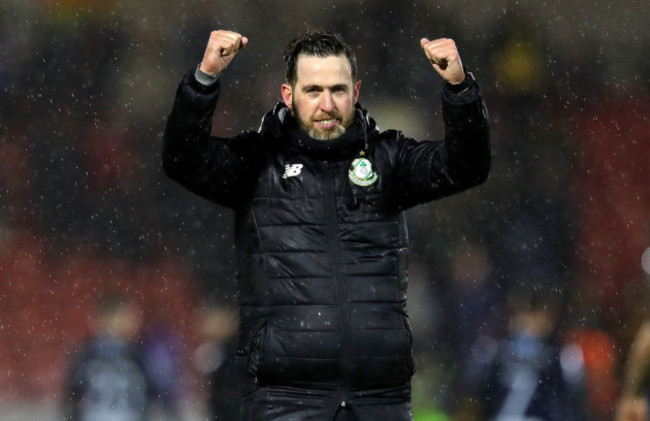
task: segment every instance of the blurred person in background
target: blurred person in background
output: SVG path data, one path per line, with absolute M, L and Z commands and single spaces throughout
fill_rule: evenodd
M 192 359 L 195 367 L 207 381 L 207 405 L 208 419 L 214 421 L 231 421 L 240 419 L 240 409 L 239 388 L 236 363 L 236 340 L 237 324 L 236 313 L 225 305 L 215 302 L 209 302 L 200 308 L 197 327 L 202 341 L 194 352 Z
M 474 345 L 462 379 L 467 395 L 463 397 L 454 412 L 465 417 L 455 419 L 477 419 L 489 421 L 588 421 L 588 414 L 585 369 L 579 346 L 569 343 L 560 343 L 556 334 L 560 305 L 558 296 L 545 288 L 523 286 L 514 288 L 508 300 L 509 320 L 508 325 L 509 335 L 502 339 L 484 335 L 477 339 Z
M 181 351 L 184 346 L 182 338 L 174 332 L 172 327 L 161 319 L 153 323 L 149 321 L 148 326 L 144 333 L 141 346 L 142 358 L 150 383 L 153 399 L 150 413 L 153 420 L 160 421 L 178 421 L 182 418 L 181 413 L 181 401 L 186 389 L 185 382 L 182 375 L 184 368 L 181 363 L 182 359 Z
M 201 64 L 187 73 L 180 82 L 163 137 L 162 161 L 166 174 L 195 194 L 235 210 L 240 319 L 237 352 L 241 372 L 243 420 L 411 420 L 411 380 L 414 370 L 410 328 L 406 308 L 408 238 L 403 210 L 462 191 L 486 181 L 491 162 L 487 113 L 476 81 L 463 66 L 453 39 L 419 40 L 425 57 L 443 80 L 442 114 L 446 127 L 444 140 L 419 142 L 394 129 L 382 132 L 358 101 L 361 84 L 357 76 L 356 57 L 340 36 L 325 32 L 307 32 L 288 44 L 285 54 L 287 82 L 281 85 L 282 101 L 264 117 L 259 131 L 247 131 L 229 139 L 211 136 L 212 118 L 218 101 L 222 72 L 248 43 L 247 38 L 233 31 L 212 31 Z
M 444 317 L 440 333 L 437 338 L 439 348 L 444 354 L 446 367 L 453 372 L 454 376 L 461 371 L 463 363 L 467 361 L 473 343 L 482 335 L 491 335 L 501 328 L 503 317 L 503 306 L 502 289 L 495 287 L 495 281 L 492 272 L 492 259 L 486 246 L 475 240 L 470 240 L 460 247 L 450 258 L 449 273 L 445 278 L 440 288 L 442 293 L 441 310 Z M 452 399 L 454 394 L 452 386 Z
M 616 411 L 615 421 L 646 421 L 649 419 L 648 408 L 648 382 L 650 371 L 650 319 L 646 319 L 642 324 L 637 332 L 629 352 L 628 360 L 622 376 L 622 386 L 619 400 Z
M 142 318 L 139 306 L 119 295 L 111 295 L 102 298 L 98 305 L 96 317 L 91 322 L 92 336 L 77 352 L 69 368 L 67 387 L 67 399 L 64 403 L 64 420 L 69 421 L 143 421 L 147 419 L 149 408 L 153 398 L 149 380 L 136 339 L 140 331 Z

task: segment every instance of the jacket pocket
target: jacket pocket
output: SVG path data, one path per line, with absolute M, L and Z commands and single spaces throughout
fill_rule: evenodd
M 404 330 L 404 334 L 406 337 L 407 342 L 409 345 L 409 347 L 412 346 L 412 340 L 413 342 L 412 334 L 412 330 L 408 316 L 404 315 L 402 318 L 402 322 Z
M 408 316 L 409 315 L 403 315 L 402 321 L 404 329 L 403 330 L 407 347 L 407 351 L 406 355 L 407 361 L 407 375 L 412 376 L 415 372 L 415 367 L 412 348 L 413 342 L 413 337 L 412 330 Z
M 268 335 L 267 320 L 260 320 L 258 324 L 257 322 L 252 330 L 253 335 L 249 350 L 247 368 L 249 374 L 257 379 L 258 377 L 266 357 L 268 341 Z

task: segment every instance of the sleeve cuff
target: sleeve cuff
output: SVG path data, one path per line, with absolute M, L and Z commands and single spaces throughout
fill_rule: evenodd
M 473 100 L 480 95 L 479 87 L 472 73 L 466 69 L 465 70 L 466 78 L 461 83 L 453 85 L 446 82 L 442 93 L 444 99 L 453 104 L 462 104 Z
M 201 65 L 197 66 L 194 75 L 196 81 L 205 86 L 210 86 L 216 83 L 219 79 L 218 75 L 211 75 L 204 72 L 200 70 L 199 66 Z

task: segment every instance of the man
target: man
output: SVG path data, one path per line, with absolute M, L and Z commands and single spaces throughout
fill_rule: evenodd
M 464 69 L 454 42 L 449 39 L 419 41 L 427 58 L 446 83 L 442 96 L 446 129 L 444 142 L 417 142 L 394 130 L 381 132 L 358 102 L 360 87 L 354 54 L 339 36 L 326 33 L 307 33 L 293 41 L 286 48 L 287 80 L 281 87 L 282 101 L 264 117 L 259 132 L 248 131 L 231 138 L 210 137 L 211 121 L 220 88 L 218 77 L 248 43 L 248 38 L 231 31 L 213 31 L 200 66 L 183 77 L 163 137 L 163 168 L 169 176 L 193 192 L 216 203 L 235 209 L 240 324 L 237 350 L 243 387 L 242 420 L 412 420 L 410 405 L 410 380 L 414 371 L 408 318 L 405 310 L 407 277 L 407 237 L 403 211 L 417 204 L 453 194 L 485 181 L 490 165 L 489 131 L 486 112 L 476 82 Z
M 148 419 L 148 412 L 153 401 L 151 378 L 145 368 L 141 353 L 137 348 L 136 341 L 141 325 L 140 307 L 118 295 L 111 295 L 102 299 L 98 306 L 97 315 L 92 321 L 93 336 L 79 349 L 69 367 L 66 401 L 64 403 L 64 420 L 69 421 L 143 421 Z
M 507 336 L 482 334 L 473 345 L 458 390 L 460 394 L 465 394 L 457 405 L 460 412 L 471 406 L 475 411 L 474 418 L 495 421 L 524 421 L 528 420 L 547 421 L 584 421 L 589 420 L 586 397 L 585 368 L 581 357 L 575 357 L 577 345 L 573 343 L 561 343 L 557 336 L 557 325 L 560 314 L 560 297 L 547 287 L 536 288 L 526 285 L 511 289 L 507 305 L 509 319 Z

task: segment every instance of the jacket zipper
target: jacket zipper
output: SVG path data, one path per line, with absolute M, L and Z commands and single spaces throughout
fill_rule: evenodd
M 337 305 L 340 323 L 342 337 L 341 352 L 341 361 L 342 383 L 340 391 L 341 402 L 345 403 L 348 398 L 349 377 L 350 375 L 348 363 L 351 359 L 349 343 L 350 325 L 348 303 L 348 294 L 342 269 L 343 262 L 341 249 L 338 237 L 338 222 L 336 204 L 335 175 L 332 167 L 326 160 L 323 164 L 324 168 L 325 195 L 326 223 L 326 229 L 329 248 L 331 252 L 332 264 L 332 269 L 334 274 L 335 282 Z

